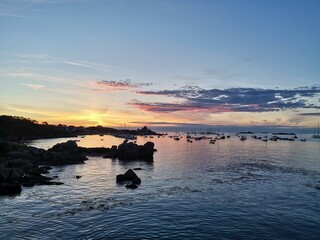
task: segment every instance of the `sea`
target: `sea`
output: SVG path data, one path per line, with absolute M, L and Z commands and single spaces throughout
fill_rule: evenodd
M 156 152 L 153 161 L 124 161 L 99 157 L 91 157 L 83 164 L 54 167 L 48 175 L 65 184 L 62 185 L 24 187 L 19 196 L 0 196 L 0 239 L 247 239 L 320 239 L 320 141 L 308 135 L 301 136 L 307 141 L 299 141 L 300 137 L 294 141 L 262 141 L 248 137 L 246 141 L 242 141 L 232 133 L 230 138 L 219 140 L 214 144 L 209 144 L 210 139 L 188 142 L 183 133 L 179 142 L 168 136 L 150 138 L 142 136 L 137 138 L 137 144 L 143 144 L 150 140 L 155 143 Z M 124 139 L 106 135 L 93 135 L 74 138 L 44 139 L 27 142 L 28 145 L 47 149 L 58 143 L 76 139 L 78 146 L 91 147 L 109 147 L 122 143 Z M 127 189 L 124 184 L 116 184 L 116 175 L 135 168 L 141 169 L 134 172 L 143 180 L 137 189 Z

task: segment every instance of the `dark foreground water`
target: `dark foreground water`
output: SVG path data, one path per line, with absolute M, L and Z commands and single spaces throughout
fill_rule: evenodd
M 179 141 L 169 138 L 137 139 L 140 144 L 150 140 L 154 142 L 158 150 L 152 163 L 143 161 L 127 162 L 96 157 L 89 159 L 85 164 L 53 168 L 48 176 L 57 176 L 65 184 L 60 186 L 38 186 L 31 188 L 24 188 L 21 195 L 13 197 L 0 197 L 0 239 L 177 239 L 319 239 L 320 233 L 320 141 L 294 142 L 281 141 L 273 142 L 264 142 L 252 139 L 242 142 L 233 135 L 230 139 L 222 140 L 213 145 L 206 140 L 187 143 L 185 138 Z M 136 172 L 143 181 L 137 190 L 126 189 L 123 185 L 116 184 L 114 176 L 136 166 L 144 169 Z M 78 144 L 84 146 L 108 146 L 121 143 L 123 139 L 119 139 L 109 136 L 88 136 L 84 138 L 78 138 Z M 56 139 L 52 140 L 40 140 L 29 143 L 34 146 L 47 148 L 58 142 L 66 141 L 68 139 Z M 77 175 L 83 176 L 79 179 L 73 178 Z

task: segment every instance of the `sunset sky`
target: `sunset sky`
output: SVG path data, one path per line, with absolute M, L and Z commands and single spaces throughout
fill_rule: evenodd
M 270 0 L 266 1 L 246 0 L 156 0 L 0 0 L 0 114 L 26 117 L 55 124 L 59 123 L 88 126 L 93 125 L 139 127 L 144 125 L 153 126 L 185 126 L 218 125 L 315 127 L 320 118 L 320 0 Z

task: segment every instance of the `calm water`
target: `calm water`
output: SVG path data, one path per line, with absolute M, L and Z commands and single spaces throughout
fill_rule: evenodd
M 154 142 L 157 149 L 152 163 L 140 161 L 128 162 L 92 157 L 84 164 L 54 168 L 49 175 L 57 178 L 66 184 L 59 186 L 38 186 L 31 188 L 24 188 L 20 196 L 12 197 L 0 197 L 0 239 L 144 239 L 148 238 L 171 239 L 320 239 L 320 141 L 294 142 L 281 141 L 273 142 L 264 142 L 252 139 L 242 142 L 234 135 L 230 139 L 222 140 L 213 145 L 208 140 L 196 141 L 188 144 L 185 138 L 179 141 L 166 137 L 149 139 L 142 137 L 138 139 L 139 145 L 149 140 Z M 126 189 L 123 185 L 116 184 L 114 176 L 136 166 L 144 169 L 136 172 L 143 181 L 137 190 Z M 108 136 L 88 136 L 84 138 L 78 138 L 80 146 L 109 146 L 119 144 L 124 140 Z M 68 139 L 36 140 L 28 144 L 38 147 L 48 148 L 57 143 Z M 79 179 L 73 178 L 77 175 L 83 176 Z

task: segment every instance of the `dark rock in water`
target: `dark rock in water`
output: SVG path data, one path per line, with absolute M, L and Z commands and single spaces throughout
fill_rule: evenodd
M 11 168 L 9 174 L 8 178 L 8 182 L 17 181 L 18 181 L 22 178 L 23 174 L 24 174 L 22 170 L 18 168 Z
M 53 180 L 52 178 L 40 175 L 27 175 L 22 177 L 21 181 L 20 181 L 23 186 L 27 186 L 42 185 L 48 185 L 53 184 L 49 181 Z
M 138 177 L 132 180 L 132 184 L 139 184 L 137 185 L 141 184 L 141 179 Z
M 7 195 L 21 192 L 21 186 L 48 185 L 59 185 L 64 183 L 58 182 L 52 182 L 53 179 L 42 175 L 48 173 L 52 167 L 48 166 L 38 166 L 41 165 L 55 165 L 76 164 L 83 163 L 87 159 L 81 152 L 75 141 L 67 141 L 67 142 L 54 145 L 53 147 L 48 150 L 33 147 L 29 147 L 24 144 L 12 142 L 0 142 L 0 195 Z M 78 179 L 82 176 L 75 176 Z
M 80 179 L 82 177 L 78 175 L 74 177 L 77 179 Z
M 78 147 L 78 152 L 81 153 L 92 155 L 103 155 L 103 158 L 118 158 L 122 160 L 135 160 L 139 159 L 144 160 L 152 160 L 153 158 L 153 154 L 156 150 L 154 148 L 154 143 L 150 142 L 145 143 L 147 144 L 142 145 L 138 145 L 134 142 L 130 142 L 126 139 L 118 147 L 114 145 L 110 148 L 103 148 L 105 147 L 97 148 L 90 148 Z M 60 151 L 62 147 L 59 144 L 59 146 L 49 149 L 49 151 L 55 151 L 59 150 Z
M 64 143 L 59 143 L 55 145 L 51 148 L 50 147 L 49 151 L 59 152 L 72 151 L 78 151 L 78 147 L 76 142 L 71 140 L 68 141 Z
M 33 168 L 32 168 L 26 171 L 26 173 L 30 174 L 31 175 L 38 175 L 45 174 L 49 173 L 49 172 L 46 167 L 35 167 Z
M 138 177 L 135 172 L 131 169 L 127 170 L 127 171 L 124 175 L 125 180 L 128 181 L 132 181 L 134 179 L 138 178 Z
M 7 164 L 8 167 L 13 168 L 13 167 L 18 168 L 24 171 L 26 171 L 34 166 L 29 160 L 25 159 L 10 159 Z
M 131 184 L 127 184 L 126 187 L 129 188 L 137 188 L 137 185 L 141 184 L 141 180 L 132 169 L 130 169 L 124 174 L 120 174 L 116 176 L 116 181 L 119 183 L 129 181 L 131 181 Z
M 132 169 L 134 170 L 145 170 L 143 168 L 139 167 L 135 168 Z
M 120 159 L 125 160 L 133 160 L 138 159 L 151 160 L 153 159 L 154 147 L 154 143 L 152 142 L 148 142 L 143 145 L 138 145 L 132 142 L 128 142 L 126 139 L 123 143 L 118 146 L 117 152 L 116 156 Z
M 0 183 L 0 195 L 11 195 L 20 194 L 22 189 L 20 184 L 18 182 L 15 182 L 11 183 Z
M 141 154 L 143 158 L 149 159 L 153 158 L 153 154 L 155 150 L 154 147 L 154 143 L 152 142 L 148 142 L 144 144 L 142 150 Z
M 109 154 L 111 150 L 110 148 L 100 147 L 88 147 L 90 148 L 82 147 L 78 147 L 78 149 L 80 153 L 94 156 L 96 155 L 100 156 L 99 155 Z
M 75 164 L 84 163 L 84 161 L 88 159 L 80 152 L 76 142 L 71 140 L 64 143 L 60 143 L 55 145 L 43 154 L 43 156 L 41 160 L 40 159 L 40 164 L 58 165 Z
M 132 184 L 128 184 L 127 183 L 126 188 L 132 189 L 136 189 L 138 186 L 136 184 L 130 183 Z
M 119 183 L 127 181 L 126 180 L 125 176 L 122 174 L 120 174 L 116 176 L 116 182 Z

